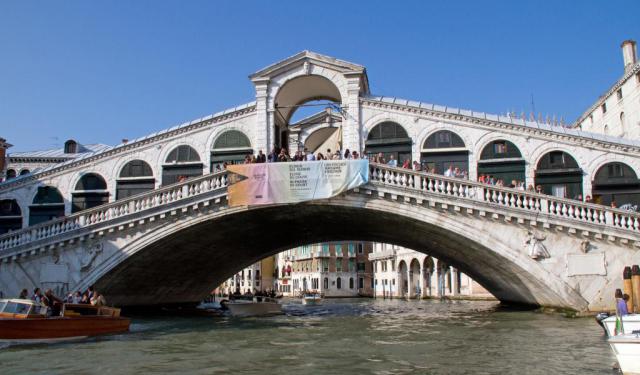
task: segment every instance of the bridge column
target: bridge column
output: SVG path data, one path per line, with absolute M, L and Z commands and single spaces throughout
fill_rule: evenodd
M 420 268 L 420 272 L 418 284 L 419 286 L 419 294 L 417 295 L 418 299 L 422 299 L 422 298 L 424 294 L 424 269 L 421 264 Z
M 408 267 L 407 272 L 407 293 L 406 297 L 409 298 L 411 298 L 412 283 L 411 284 L 412 279 L 412 275 L 413 273 L 410 269 L 410 267 Z
M 361 130 L 360 107 L 360 102 L 359 97 L 361 89 L 361 73 L 348 73 L 344 76 L 347 80 L 347 97 L 342 99 L 342 106 L 346 108 L 346 112 L 343 113 L 343 150 L 348 149 L 352 151 L 357 150 L 360 155 L 365 147 L 361 142 Z
M 256 151 L 262 149 L 267 156 L 271 150 L 270 143 L 269 129 L 270 121 L 269 123 L 268 102 L 268 89 L 269 79 L 267 78 L 253 80 L 256 88 L 256 126 L 253 135 L 254 135 Z
M 451 267 L 452 285 L 452 295 L 454 296 L 458 296 L 459 294 L 459 288 L 460 288 L 458 276 L 459 276 L 459 270 L 455 268 Z

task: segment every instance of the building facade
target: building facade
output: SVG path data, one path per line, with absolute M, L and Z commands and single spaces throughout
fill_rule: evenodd
M 236 293 L 244 294 L 248 293 L 265 292 L 271 292 L 274 286 L 275 264 L 275 256 L 271 256 L 246 267 L 229 278 L 216 289 L 220 293 L 229 295 Z
M 6 171 L 8 162 L 7 161 L 7 149 L 11 147 L 12 145 L 7 142 L 5 138 L 0 138 L 0 182 L 4 181 L 6 177 Z
M 494 298 L 489 292 L 467 275 L 453 267 L 426 254 L 394 245 L 375 243 L 372 251 L 369 255 L 373 268 L 375 296 L 386 298 L 420 298 L 437 297 Z
M 277 254 L 277 268 L 276 290 L 286 296 L 298 296 L 305 291 L 316 291 L 327 297 L 345 297 L 372 296 L 372 269 L 368 257 L 372 249 L 372 242 L 331 242 L 326 243 L 302 246 Z

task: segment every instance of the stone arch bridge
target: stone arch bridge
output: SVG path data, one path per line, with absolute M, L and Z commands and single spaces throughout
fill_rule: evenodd
M 210 174 L 4 235 L 0 239 L 0 285 L 6 293 L 15 293 L 24 287 L 43 284 L 75 290 L 94 284 L 117 305 L 141 305 L 197 301 L 215 285 L 240 268 L 264 257 L 299 244 L 341 239 L 387 242 L 425 251 L 454 265 L 478 281 L 502 301 L 569 308 L 582 311 L 606 308 L 612 303 L 610 296 L 619 284 L 619 272 L 624 265 L 638 262 L 637 247 L 640 242 L 640 216 L 601 206 L 425 173 L 371 164 L 369 184 L 334 198 L 306 203 L 248 207 L 228 207 L 226 199 L 226 172 Z
M 640 206 L 640 143 L 540 122 L 370 94 L 366 67 L 305 50 L 250 75 L 255 91 L 254 101 L 112 147 L 74 155 L 82 146 L 71 140 L 65 150 L 65 161 L 29 170 L 16 164 L 12 179 L 0 183 L 0 290 L 8 296 L 35 285 L 73 291 L 95 283 L 115 304 L 128 305 L 195 301 L 236 269 L 288 247 L 328 240 L 369 240 L 393 243 L 435 255 L 469 274 L 503 301 L 591 310 L 609 307 L 623 266 L 638 262 L 640 215 L 607 207 L 610 202 Z M 317 154 L 329 149 L 395 157 L 402 164 L 415 162 L 430 174 L 371 164 L 370 184 L 334 198 L 302 204 L 237 208 L 227 206 L 224 164 L 241 162 L 247 156 L 283 147 L 292 153 L 304 149 Z M 475 183 L 481 176 L 540 188 L 542 194 Z M 325 102 L 327 107 L 301 120 L 294 117 L 301 104 Z M 441 176 L 447 168 L 458 168 L 467 179 L 454 179 Z M 599 204 L 584 203 L 580 198 L 589 195 Z

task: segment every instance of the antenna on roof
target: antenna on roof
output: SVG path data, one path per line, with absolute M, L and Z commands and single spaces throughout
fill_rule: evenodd
M 536 112 L 534 98 L 533 94 L 531 92 L 531 112 L 534 113 Z

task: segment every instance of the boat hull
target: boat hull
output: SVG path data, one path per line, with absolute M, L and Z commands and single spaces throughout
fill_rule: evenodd
M 77 317 L 71 318 L 65 317 L 45 318 L 23 319 L 0 319 L 0 341 L 7 342 L 38 342 L 62 339 L 74 339 L 93 336 L 125 332 L 129 331 L 130 319 L 119 317 L 93 317 Z
M 313 305 L 317 305 L 321 304 L 322 300 L 323 299 L 315 298 L 303 298 L 302 300 L 302 304 L 304 305 L 308 305 L 312 306 Z
M 623 374 L 628 375 L 640 375 L 640 338 L 634 335 L 619 335 L 621 336 L 616 336 L 609 339 L 609 343 L 618 361 L 619 367 Z
M 229 310 L 233 316 L 242 317 L 254 316 L 277 315 L 283 313 L 281 304 L 276 303 L 262 302 L 260 303 L 227 303 L 226 306 Z
M 631 314 L 622 317 L 623 330 L 625 334 L 630 334 L 634 331 L 640 330 L 640 314 Z M 615 336 L 616 318 L 615 314 L 601 321 L 603 324 L 608 336 L 611 337 Z

